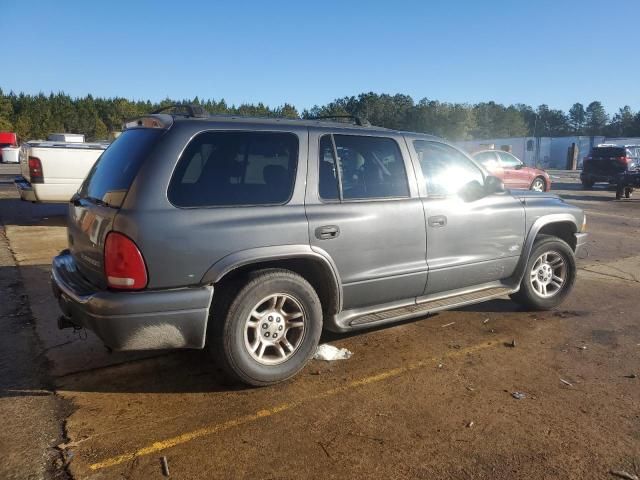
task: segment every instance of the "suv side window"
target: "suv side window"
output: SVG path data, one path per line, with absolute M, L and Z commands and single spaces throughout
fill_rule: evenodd
M 511 154 L 503 152 L 497 152 L 500 158 L 501 165 L 505 168 L 514 168 L 521 164 L 520 160 L 519 160 Z
M 478 181 L 482 186 L 484 179 L 481 169 L 461 152 L 445 144 L 423 140 L 414 140 L 413 144 L 419 159 L 429 195 L 448 195 L 457 193 L 463 186 L 472 181 Z
M 352 200 L 409 197 L 408 181 L 403 158 L 396 141 L 390 138 L 352 135 L 341 135 L 335 134 L 333 138 L 338 158 L 336 163 L 331 135 L 324 135 L 320 141 L 319 164 L 319 189 L 320 197 L 325 200 L 335 200 L 339 198 L 339 189 L 341 183 L 343 200 Z M 335 164 L 339 165 L 340 170 L 339 175 Z
M 271 132 L 218 132 L 202 132 L 190 142 L 179 160 L 170 182 L 168 192 L 169 201 L 177 207 L 187 207 L 255 205 L 270 205 L 286 203 L 292 195 L 298 158 L 298 139 L 294 134 Z

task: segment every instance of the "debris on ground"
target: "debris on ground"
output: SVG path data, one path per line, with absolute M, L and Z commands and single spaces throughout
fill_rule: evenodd
M 517 391 L 511 393 L 512 397 L 519 400 L 526 398 L 526 394 L 522 392 L 517 392 Z
M 626 378 L 634 379 L 637 378 L 636 374 L 632 373 L 631 374 L 625 375 L 623 376 Z
M 476 389 L 471 386 L 466 386 L 466 389 L 472 392 L 475 391 L 475 390 Z
M 474 421 L 471 421 L 467 423 L 466 426 L 468 428 L 472 428 L 474 425 Z
M 564 384 L 568 386 L 573 387 L 573 384 L 570 382 L 561 378 L 560 377 L 560 381 Z
M 487 318 L 483 320 L 483 324 L 487 324 L 489 322 L 489 318 Z
M 586 350 L 587 348 L 587 346 L 584 345 L 576 347 L 580 350 Z
M 170 475 L 168 464 L 168 462 L 166 456 L 162 456 L 160 460 L 161 460 L 162 473 L 164 477 L 169 477 Z
M 506 342 L 505 345 L 511 348 L 515 348 L 516 346 L 516 342 L 514 338 L 511 342 Z
M 318 346 L 317 350 L 313 358 L 316 360 L 332 361 L 349 359 L 353 353 L 345 348 L 338 348 L 329 344 L 323 344 Z
M 455 324 L 455 322 L 451 322 L 443 325 L 441 325 L 442 328 L 450 326 L 454 324 Z
M 610 474 L 611 474 L 617 477 L 628 480 L 640 480 L 640 478 L 636 475 L 625 472 L 627 471 L 610 470 Z

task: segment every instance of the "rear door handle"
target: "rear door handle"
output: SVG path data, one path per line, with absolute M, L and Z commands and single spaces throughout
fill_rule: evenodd
M 335 225 L 328 225 L 326 226 L 316 227 L 315 234 L 318 239 L 332 239 L 338 237 L 340 233 L 339 227 Z
M 434 216 L 428 217 L 428 225 L 431 227 L 442 227 L 446 225 L 447 223 L 447 217 L 443 215 L 436 215 L 438 216 Z

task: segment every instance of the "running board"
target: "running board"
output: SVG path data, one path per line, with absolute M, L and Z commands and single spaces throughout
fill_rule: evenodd
M 348 327 L 355 328 L 403 320 L 438 311 L 481 302 L 509 294 L 514 292 L 514 289 L 503 287 L 494 287 L 477 291 L 424 302 L 365 314 L 353 318 L 348 321 Z

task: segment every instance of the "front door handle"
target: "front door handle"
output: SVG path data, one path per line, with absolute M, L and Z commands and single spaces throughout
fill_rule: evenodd
M 447 223 L 447 217 L 443 215 L 439 215 L 435 216 L 432 216 L 428 218 L 428 225 L 431 227 L 442 227 L 446 225 Z
M 338 237 L 340 233 L 339 227 L 335 225 L 326 225 L 328 226 L 323 226 L 316 228 L 315 233 L 316 237 L 323 240 L 326 239 L 332 239 Z

